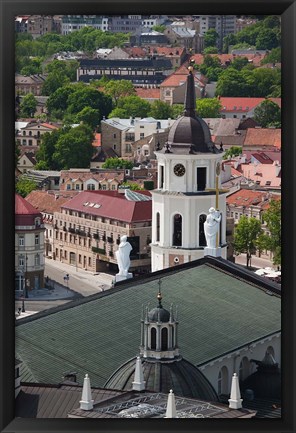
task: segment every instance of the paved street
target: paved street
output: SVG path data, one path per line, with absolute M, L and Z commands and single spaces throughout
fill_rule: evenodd
M 45 258 L 45 270 L 44 275 L 57 282 L 61 284 L 66 285 L 66 281 L 64 279 L 67 273 L 69 276 L 68 286 L 74 291 L 84 296 L 88 296 L 110 288 L 111 287 L 114 276 L 105 273 L 101 273 L 95 274 L 89 271 L 81 270 L 82 269 L 76 270 L 75 266 L 68 265 L 57 261 L 52 260 Z
M 252 257 L 251 264 L 253 268 L 257 268 L 258 269 L 260 268 L 271 267 L 275 269 L 277 269 L 277 267 L 273 265 L 272 261 L 269 260 L 269 259 L 253 256 Z M 246 266 L 246 254 L 240 254 L 239 256 L 235 256 L 235 263 L 238 264 L 245 266 Z

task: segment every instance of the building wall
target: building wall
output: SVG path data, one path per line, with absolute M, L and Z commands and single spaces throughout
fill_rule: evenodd
M 110 149 L 114 150 L 119 157 L 123 156 L 122 155 L 121 143 L 122 137 L 122 130 L 111 125 L 103 121 L 101 123 L 101 138 L 102 148 L 105 150 Z
M 206 364 L 198 366 L 202 372 L 207 378 L 213 386 L 219 395 L 218 380 L 219 371 L 224 367 L 226 367 L 228 372 L 228 380 L 226 380 L 225 387 L 221 393 L 226 394 L 230 393 L 231 387 L 231 381 L 233 373 L 237 373 L 243 380 L 256 371 L 256 364 L 249 361 L 252 359 L 262 361 L 268 348 L 272 348 L 274 351 L 274 357 L 276 362 L 281 366 L 281 334 L 279 333 L 261 340 L 255 343 L 253 343 L 225 356 Z M 243 358 L 247 358 L 244 369 L 240 371 L 240 364 Z
M 26 286 L 27 290 L 42 288 L 44 285 L 44 250 L 45 246 L 44 241 L 44 233 L 45 229 L 42 223 L 39 227 L 35 226 L 15 226 L 15 276 L 16 274 L 15 287 L 16 290 L 24 290 Z M 38 243 L 36 237 L 38 235 Z
M 99 217 L 93 217 L 89 219 L 82 217 L 69 215 L 64 209 L 62 212 L 54 212 L 54 219 L 53 259 L 72 265 L 77 268 L 86 269 L 95 272 L 102 269 L 102 265 L 112 270 L 117 270 L 117 264 L 115 253 L 117 251 L 121 236 L 126 235 L 129 237 L 139 236 L 140 243 L 139 247 L 140 259 L 131 260 L 131 265 L 130 270 L 145 268 L 150 270 L 150 256 L 151 222 L 135 223 L 131 224 Z

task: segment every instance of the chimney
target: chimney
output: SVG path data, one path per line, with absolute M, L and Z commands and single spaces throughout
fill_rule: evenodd
M 93 404 L 94 400 L 92 400 L 90 382 L 90 378 L 89 380 L 88 374 L 86 374 L 84 380 L 82 392 L 82 398 L 80 401 L 80 409 L 83 410 L 88 410 L 88 411 L 93 409 Z
M 232 378 L 231 391 L 229 402 L 229 408 L 234 409 L 241 409 L 242 407 L 242 402 L 239 385 L 238 377 L 236 373 L 234 373 Z
M 141 358 L 138 356 L 136 360 L 136 364 L 134 380 L 132 383 L 132 389 L 135 391 L 144 391 L 146 382 L 144 381 L 143 366 L 142 368 Z
M 168 396 L 166 413 L 165 418 L 176 418 L 176 412 L 175 397 L 172 389 L 170 391 Z

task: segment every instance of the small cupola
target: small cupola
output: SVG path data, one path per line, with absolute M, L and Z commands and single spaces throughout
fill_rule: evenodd
M 162 306 L 161 281 L 159 279 L 159 291 L 157 295 L 158 305 L 150 311 L 148 307 L 143 311 L 141 323 L 141 338 L 140 353 L 144 358 L 165 359 L 172 359 L 179 358 L 179 349 L 177 343 L 177 331 L 178 323 L 177 318 L 177 313 L 173 311 L 173 306 L 172 304 L 169 311 Z

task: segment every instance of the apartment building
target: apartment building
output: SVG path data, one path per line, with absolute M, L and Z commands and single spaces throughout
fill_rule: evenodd
M 60 207 L 62 211 L 54 213 L 53 259 L 69 264 L 79 269 L 85 269 L 95 272 L 106 271 L 110 272 L 118 270 L 115 254 L 119 244 L 121 236 L 126 235 L 133 248 L 130 255 L 131 261 L 130 271 L 150 271 L 150 252 L 152 213 L 152 202 L 150 193 L 146 191 L 137 192 L 126 190 L 122 193 L 115 191 L 83 191 Z

